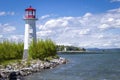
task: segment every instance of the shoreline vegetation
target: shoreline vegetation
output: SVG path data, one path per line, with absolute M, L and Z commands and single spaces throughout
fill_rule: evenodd
M 6 79 L 10 78 L 10 75 L 15 78 L 15 76 L 18 77 L 21 75 L 22 76 L 26 76 L 31 74 L 35 72 L 39 72 L 45 69 L 50 69 L 55 67 L 60 64 L 66 64 L 67 62 L 68 61 L 64 58 L 59 57 L 57 54 L 56 44 L 52 41 L 49 39 L 45 40 L 38 40 L 36 44 L 31 43 L 29 47 L 29 54 L 28 59 L 24 60 L 22 60 L 23 54 L 23 46 L 24 46 L 22 42 L 17 43 L 13 42 L 6 41 L 0 42 L 0 79 Z M 14 77 L 13 75 L 14 72 Z
M 105 48 L 107 49 L 101 48 L 86 48 L 88 49 L 79 47 L 71 46 L 57 45 L 57 53 L 60 54 L 107 54 L 105 53 L 109 54 L 110 52 L 117 53 L 118 53 L 119 50 L 120 52 L 120 48 Z
M 57 45 L 57 51 L 60 52 L 85 52 L 86 50 L 87 49 L 83 48 L 72 46 L 67 46 L 61 45 Z

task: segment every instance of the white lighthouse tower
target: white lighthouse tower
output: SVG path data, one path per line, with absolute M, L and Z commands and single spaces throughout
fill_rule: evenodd
M 24 48 L 23 59 L 27 59 L 28 57 L 28 52 L 29 46 L 32 40 L 35 44 L 37 39 L 36 38 L 36 19 L 37 21 L 36 14 L 36 9 L 35 9 L 30 6 L 29 8 L 25 9 L 25 18 L 24 16 L 25 24 L 25 28 L 24 41 Z

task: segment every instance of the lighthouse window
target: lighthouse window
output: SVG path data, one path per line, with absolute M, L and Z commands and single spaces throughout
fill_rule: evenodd
M 26 14 L 27 17 L 28 15 L 28 11 L 27 10 L 25 14 Z
M 29 11 L 29 15 L 33 15 L 33 11 Z
M 30 28 L 29 33 L 33 33 L 33 30 L 31 29 Z

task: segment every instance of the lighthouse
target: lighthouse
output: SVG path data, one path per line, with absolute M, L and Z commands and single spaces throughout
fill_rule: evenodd
M 24 48 L 23 59 L 27 59 L 28 57 L 28 51 L 30 43 L 33 41 L 33 43 L 36 43 L 36 39 L 37 41 L 36 36 L 36 19 L 37 21 L 36 14 L 36 9 L 35 9 L 30 6 L 29 8 L 25 9 L 25 15 L 24 19 L 25 23 L 25 27 L 24 40 Z

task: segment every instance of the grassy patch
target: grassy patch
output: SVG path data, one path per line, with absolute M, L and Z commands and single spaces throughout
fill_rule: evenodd
M 4 65 L 4 66 L 15 63 L 20 63 L 21 61 L 21 59 L 15 59 L 17 60 L 14 59 L 12 60 L 5 60 L 0 62 L 0 65 Z

